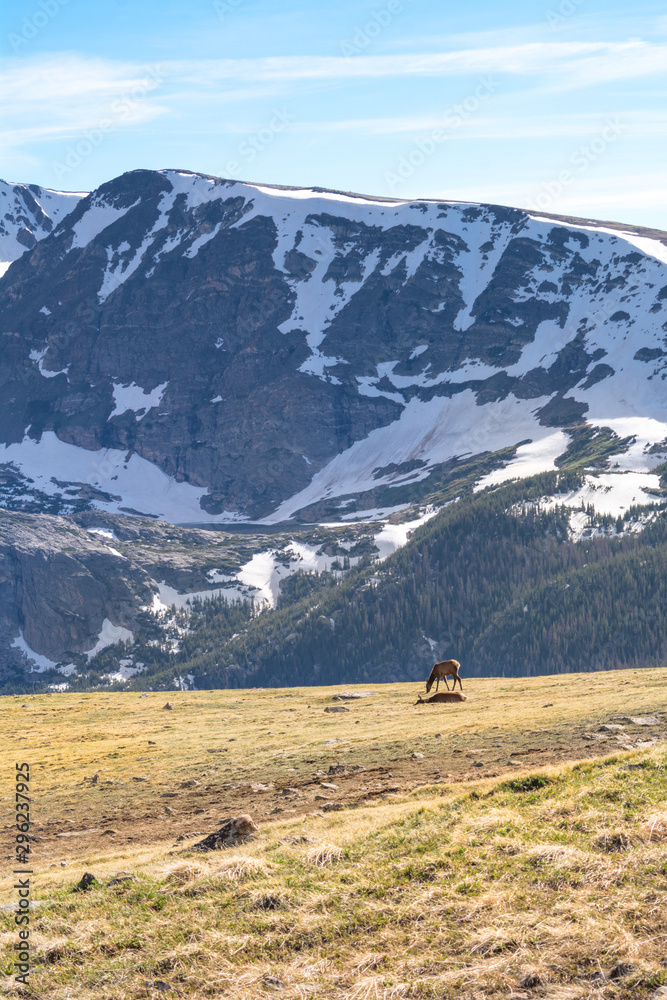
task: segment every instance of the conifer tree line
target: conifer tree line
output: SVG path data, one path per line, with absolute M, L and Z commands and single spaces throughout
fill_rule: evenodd
M 545 499 L 577 488 L 584 481 L 582 472 L 555 472 L 473 494 L 449 506 L 415 532 L 407 545 L 381 564 L 367 556 L 340 581 L 332 573 L 296 574 L 285 583 L 276 609 L 261 611 L 250 603 L 202 602 L 173 620 L 179 649 L 169 654 L 146 643 L 160 633 L 149 614 L 135 654 L 148 668 L 132 685 L 172 688 L 179 675 L 194 674 L 198 688 L 302 685 L 422 679 L 435 659 L 454 657 L 462 663 L 462 676 L 517 676 L 667 664 L 667 518 L 659 507 L 627 510 L 623 517 L 593 516 L 594 536 L 573 541 L 569 529 L 570 509 L 545 504 Z M 100 675 L 106 670 L 102 654 L 94 666 Z M 628 531 L 640 518 L 646 523 L 641 531 Z

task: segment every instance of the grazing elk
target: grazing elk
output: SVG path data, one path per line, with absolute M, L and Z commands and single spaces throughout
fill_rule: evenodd
M 432 687 L 434 682 L 436 682 L 436 693 L 438 690 L 440 679 L 443 679 L 447 690 L 449 690 L 447 676 L 453 676 L 453 690 L 458 679 L 462 691 L 462 685 L 459 673 L 460 663 L 453 659 L 435 663 L 426 682 L 426 692 L 429 693 Z
M 444 703 L 459 703 L 467 700 L 467 696 L 461 692 L 449 691 L 447 692 L 437 693 L 429 698 L 423 699 L 419 694 L 417 701 L 413 704 Z

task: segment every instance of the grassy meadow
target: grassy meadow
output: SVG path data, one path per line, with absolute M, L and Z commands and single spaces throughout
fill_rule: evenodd
M 464 705 L 414 705 L 418 685 L 152 693 L 42 694 L 1 699 L 0 719 L 5 765 L 2 778 L 3 854 L 0 930 L 3 995 L 75 1000 L 133 1000 L 140 997 L 253 998 L 275 994 L 285 998 L 496 997 L 653 997 L 667 977 L 667 671 L 658 669 L 531 678 L 466 680 Z M 29 992 L 13 981 L 13 762 L 30 762 L 33 829 L 31 942 L 33 961 Z M 228 817 L 248 812 L 258 825 L 256 837 L 240 846 L 203 854 L 188 849 Z M 85 871 L 98 880 L 87 892 L 72 891 Z M 336 701 L 342 691 L 368 696 Z M 646 725 L 631 720 L 649 716 L 658 720 Z

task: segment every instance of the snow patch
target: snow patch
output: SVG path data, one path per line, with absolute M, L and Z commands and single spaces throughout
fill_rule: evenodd
M 540 425 L 534 412 L 547 403 L 549 396 L 522 401 L 510 395 L 504 400 L 477 407 L 473 390 L 465 390 L 450 398 L 435 398 L 425 402 L 413 398 L 405 407 L 399 418 L 390 425 L 377 429 L 329 462 L 313 479 L 306 488 L 280 505 L 263 523 L 272 523 L 287 520 L 304 507 L 319 501 L 368 491 L 384 483 L 391 486 L 393 474 L 376 479 L 376 470 L 392 463 L 397 465 L 421 460 L 427 464 L 418 473 L 423 477 L 433 464 L 507 447 L 529 438 L 537 442 L 553 434 L 551 430 Z
M 261 601 L 274 608 L 280 592 L 280 582 L 297 571 L 314 572 L 332 571 L 334 564 L 341 562 L 341 556 L 331 556 L 319 552 L 317 547 L 293 540 L 281 551 L 270 550 L 254 554 L 250 561 L 243 566 L 238 575 L 239 581 L 255 589 Z M 359 561 L 357 556 L 349 559 L 351 567 Z
M 73 237 L 70 249 L 85 247 L 107 228 L 133 208 L 140 203 L 138 198 L 130 207 L 120 208 L 110 205 L 102 200 L 94 200 L 84 214 L 72 228 Z
M 126 385 L 118 383 L 113 383 L 114 408 L 111 413 L 109 418 L 121 414 L 131 409 L 135 414 L 135 419 L 139 420 L 149 409 L 159 406 L 169 382 L 167 381 L 150 390 L 146 390 L 133 382 Z
M 558 431 L 542 439 L 520 446 L 517 450 L 516 457 L 503 468 L 496 470 L 481 478 L 475 486 L 473 491 L 477 492 L 488 486 L 495 485 L 514 479 L 526 478 L 544 472 L 556 470 L 555 460 L 567 450 L 570 440 L 567 434 L 562 431 Z
M 459 288 L 464 304 L 454 321 L 454 329 L 463 332 L 473 325 L 475 319 L 473 314 L 474 306 L 479 296 L 486 288 L 500 259 L 515 234 L 509 226 L 504 227 L 502 233 L 494 233 L 493 248 L 484 252 L 481 247 L 487 245 L 491 227 L 486 219 L 470 225 L 466 224 L 457 227 L 453 219 L 448 218 L 448 224 L 453 223 L 466 243 L 468 257 L 462 256 L 463 270 Z
M 142 661 L 135 664 L 132 658 L 124 658 L 119 661 L 119 669 L 112 673 L 104 675 L 104 679 L 109 683 L 120 682 L 124 682 L 141 673 L 145 670 L 145 665 Z
M 635 441 L 631 444 L 626 452 L 617 454 L 610 459 L 614 469 L 637 472 L 648 472 L 656 466 L 665 461 L 665 453 L 651 453 L 649 449 L 656 444 L 667 440 L 667 422 L 645 417 L 626 417 L 622 418 L 611 418 L 604 423 L 621 438 L 634 437 Z
M 113 625 L 109 618 L 105 618 L 96 643 L 92 648 L 84 653 L 89 661 L 99 652 L 110 645 L 114 645 L 119 642 L 134 642 L 134 636 L 132 632 L 124 627 Z
M 41 375 L 47 378 L 53 378 L 60 374 L 64 374 L 67 376 L 70 366 L 58 371 L 49 371 L 44 369 L 43 364 L 43 360 L 49 348 L 48 345 L 40 351 L 34 349 L 30 351 L 29 356 L 30 359 L 38 362 L 38 368 Z
M 11 648 L 17 648 L 23 653 L 31 664 L 31 672 L 41 673 L 46 671 L 55 669 L 58 663 L 41 654 L 36 653 L 27 643 L 24 637 L 22 629 L 19 634 L 11 644 Z
M 218 233 L 223 223 L 219 221 L 211 232 L 203 234 L 195 239 L 187 250 L 183 252 L 183 256 L 191 259 L 195 257 L 201 248 L 203 246 L 215 237 Z
M 216 515 L 209 514 L 201 508 L 200 502 L 207 494 L 207 489 L 177 482 L 153 464 L 133 453 L 126 462 L 126 452 L 113 449 L 91 451 L 60 441 L 53 431 L 43 433 L 39 443 L 27 437 L 21 442 L 0 447 L 0 462 L 13 462 L 27 478 L 32 480 L 35 487 L 50 496 L 68 496 L 62 492 L 69 486 L 90 485 L 109 495 L 109 500 L 98 498 L 90 502 L 93 508 L 119 513 L 128 513 L 127 509 L 160 517 L 173 523 L 212 523 L 244 520 L 237 513 L 226 511 Z M 65 488 L 57 486 L 55 480 L 61 481 L 67 476 Z
M 108 245 L 107 250 L 108 262 L 98 294 L 98 299 L 101 304 L 140 267 L 146 256 L 149 248 L 155 241 L 159 232 L 167 227 L 170 213 L 179 192 L 177 185 L 171 191 L 162 193 L 158 205 L 158 218 L 130 259 L 120 258 L 131 248 L 124 240 L 116 249 Z M 183 234 L 179 233 L 167 239 L 154 257 L 156 262 L 166 253 L 178 245 Z
M 230 582 L 236 579 L 236 577 L 225 574 L 219 569 L 214 568 L 208 571 L 206 575 L 210 582 L 214 583 L 225 582 L 225 583 Z
M 111 540 L 117 540 L 117 537 L 113 531 L 109 529 L 100 527 L 85 528 L 89 533 L 96 534 L 102 536 Z
M 253 595 L 249 594 L 245 588 L 234 586 L 191 592 L 181 593 L 171 586 L 167 585 L 165 581 L 158 582 L 154 581 L 155 585 L 158 589 L 158 594 L 153 595 L 153 605 L 149 608 L 154 614 L 159 614 L 169 610 L 173 604 L 179 610 L 191 605 L 194 600 L 209 600 L 223 596 L 227 601 L 244 600 L 250 600 Z
M 547 222 L 552 226 L 558 226 L 570 229 L 584 230 L 611 235 L 630 244 L 646 255 L 654 258 L 662 263 L 667 264 L 667 244 L 657 239 L 638 235 L 626 230 L 621 230 L 594 224 L 587 224 L 576 222 L 559 223 L 557 220 L 544 218 L 534 215 L 530 215 L 534 221 Z
M 387 523 L 374 538 L 374 542 L 379 554 L 379 560 L 383 561 L 407 543 L 410 534 L 433 517 L 439 511 L 430 507 L 422 516 L 416 519 L 397 524 Z
M 254 554 L 250 561 L 244 565 L 238 575 L 239 580 L 256 591 L 260 599 L 271 607 L 274 607 L 279 593 L 279 582 L 289 575 L 289 567 L 282 565 L 273 550 Z
M 281 198 L 299 200 L 311 199 L 315 201 L 319 200 L 340 202 L 355 205 L 365 205 L 375 207 L 385 207 L 396 209 L 397 201 L 382 201 L 378 199 L 365 198 L 361 195 L 347 195 L 336 192 L 317 190 L 306 188 L 282 189 L 267 187 L 260 185 L 243 185 L 254 189 L 263 194 L 273 198 Z M 408 204 L 407 201 L 399 204 Z
M 364 523 L 370 523 L 382 521 L 393 514 L 400 513 L 408 508 L 410 504 L 404 504 L 392 507 L 372 508 L 361 511 L 356 511 L 342 516 L 341 520 L 345 522 Z M 354 499 L 350 499 L 338 505 L 340 509 L 348 504 L 353 503 Z
M 586 476 L 584 485 L 577 490 L 555 499 L 552 506 L 557 503 L 564 506 L 575 508 L 592 505 L 597 513 L 611 515 L 616 517 L 621 516 L 632 506 L 653 503 L 665 503 L 665 499 L 657 496 L 648 496 L 646 491 L 658 489 L 660 484 L 658 475 L 648 473 L 630 472 L 615 473 L 610 472 Z

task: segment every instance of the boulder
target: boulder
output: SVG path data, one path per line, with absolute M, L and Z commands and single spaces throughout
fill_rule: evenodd
M 210 834 L 201 841 L 189 849 L 201 852 L 220 849 L 237 844 L 249 838 L 259 829 L 249 815 L 243 814 L 237 817 L 226 819 L 218 830 Z

